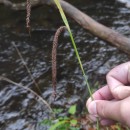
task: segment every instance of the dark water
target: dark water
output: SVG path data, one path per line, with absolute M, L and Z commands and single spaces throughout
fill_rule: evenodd
M 26 12 L 18 12 L 12 11 L 1 5 L 0 8 L 0 74 L 16 82 L 27 86 L 37 92 L 37 90 L 33 84 L 15 49 L 12 44 L 13 42 L 18 47 L 23 57 L 33 76 L 39 84 L 42 94 L 43 98 L 48 101 L 50 96 L 52 92 L 51 75 L 51 56 L 52 42 L 54 34 L 57 28 L 63 24 L 58 13 L 56 11 L 49 7 L 44 6 L 39 8 L 33 9 L 32 13 L 31 22 L 32 28 L 31 39 L 26 31 L 25 24 L 25 20 Z M 0 130 L 28 130 L 33 129 L 38 130 L 47 128 L 37 125 L 40 121 L 47 117 L 49 112 L 47 107 L 41 103 L 36 101 L 34 95 L 24 89 L 2 81 L 0 83 Z M 130 60 L 128 56 L 114 47 L 94 36 L 76 24 L 73 20 L 69 19 L 72 31 L 74 35 L 77 46 L 85 71 L 89 78 L 89 81 L 92 87 L 98 80 L 99 84 L 105 84 L 105 76 L 108 71 L 115 66 L 121 63 Z M 67 107 L 71 104 L 77 101 L 83 93 L 83 89 L 85 85 L 76 57 L 67 32 L 66 32 L 61 36 L 58 51 L 58 64 L 57 69 L 58 73 L 57 80 L 57 90 L 60 94 L 60 98 L 54 103 L 59 107 Z M 115 29 L 128 37 L 130 36 L 129 28 L 130 26 L 130 9 L 127 9 L 124 4 L 119 3 L 114 0 L 83 0 L 82 2 L 78 0 L 76 1 L 71 1 L 74 5 L 91 16 L 93 18 L 99 22 L 111 28 Z

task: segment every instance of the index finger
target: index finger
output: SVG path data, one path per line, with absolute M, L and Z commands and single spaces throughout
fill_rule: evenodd
M 123 94 L 123 91 L 127 91 L 129 90 L 130 92 L 130 89 L 127 88 L 127 90 L 125 90 L 126 88 L 125 86 L 130 84 L 130 62 L 125 62 L 127 63 L 124 63 L 116 67 L 109 72 L 106 77 L 108 86 L 109 86 L 111 92 L 115 98 L 118 98 L 118 91 L 115 91 L 118 89 L 119 91 L 119 88 L 120 86 Z M 122 89 L 123 85 L 125 87 Z
M 92 96 L 94 100 L 112 100 L 113 99 L 113 95 L 112 95 L 110 90 L 108 86 L 107 85 L 103 87 L 96 91 Z M 88 106 L 91 101 L 92 101 L 91 96 L 88 100 L 86 105 Z

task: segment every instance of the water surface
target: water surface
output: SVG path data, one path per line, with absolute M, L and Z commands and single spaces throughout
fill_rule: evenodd
M 57 11 L 50 7 L 46 6 L 34 9 L 32 10 L 31 25 L 32 26 L 31 39 L 27 32 L 25 26 L 25 20 L 26 12 L 18 12 L 12 11 L 3 6 L 0 6 L 0 12 L 2 12 L 0 18 L 0 74 L 16 82 L 27 86 L 37 92 L 37 90 L 33 84 L 30 77 L 27 72 L 16 51 L 12 44 L 14 42 L 19 49 L 23 57 L 33 76 L 38 83 L 42 92 L 42 97 L 48 101 L 52 93 L 51 72 L 51 56 L 52 42 L 54 34 L 57 28 L 63 24 L 59 15 Z M 33 129 L 37 130 L 44 129 L 49 129 L 43 126 L 39 126 L 38 123 L 45 118 L 47 118 L 49 114 L 48 108 L 44 104 L 40 103 L 35 100 L 35 96 L 29 92 L 23 89 L 3 81 L 0 84 L 0 130 L 28 130 Z M 129 57 L 124 53 L 109 44 L 94 36 L 75 23 L 73 20 L 69 19 L 72 31 L 74 35 L 78 50 L 86 73 L 88 76 L 92 88 L 97 81 L 101 84 L 105 84 L 105 76 L 108 71 L 115 66 L 121 63 L 128 61 Z M 85 85 L 79 65 L 72 46 L 67 31 L 61 36 L 58 48 L 58 52 L 57 57 L 58 61 L 57 70 L 58 74 L 57 79 L 57 90 L 60 96 L 55 103 L 56 106 L 63 108 L 67 107 L 77 101 L 83 93 Z M 82 2 L 78 0 L 76 1 L 71 1 L 71 3 L 81 10 L 86 13 L 99 22 L 129 37 L 130 35 L 129 29 L 130 25 L 130 9 L 126 8 L 125 5 L 118 2 L 114 0 L 110 1 L 106 0 L 83 0 Z

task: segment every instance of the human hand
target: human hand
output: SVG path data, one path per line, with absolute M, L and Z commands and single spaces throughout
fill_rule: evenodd
M 106 77 L 107 83 L 107 85 L 98 90 L 92 95 L 94 99 L 94 101 L 91 100 L 91 98 L 89 98 L 86 105 L 87 105 L 88 110 L 92 117 L 97 116 L 98 116 L 102 125 L 108 125 L 113 124 L 114 121 L 118 121 L 122 123 L 128 125 L 126 126 L 130 127 L 130 85 L 130 62 L 127 62 L 116 67 L 109 72 Z

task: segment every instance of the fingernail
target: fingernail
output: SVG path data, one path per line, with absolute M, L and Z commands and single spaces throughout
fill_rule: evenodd
M 89 113 L 93 115 L 97 115 L 97 110 L 96 103 L 97 102 L 93 101 L 88 105 L 88 109 Z

